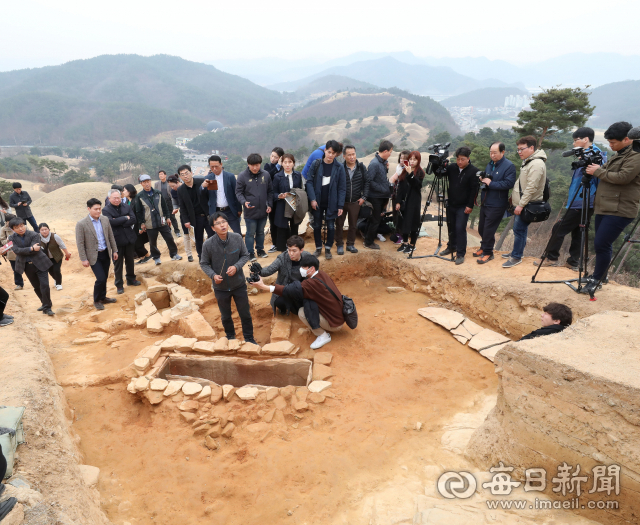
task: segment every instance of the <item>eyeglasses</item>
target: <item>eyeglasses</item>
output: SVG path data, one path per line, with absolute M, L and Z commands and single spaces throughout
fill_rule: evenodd
M 526 147 L 522 148 L 517 148 L 517 152 L 520 153 L 530 148 L 531 147 Z
M 226 221 L 218 221 L 213 223 L 214 226 L 221 226 L 229 223 Z

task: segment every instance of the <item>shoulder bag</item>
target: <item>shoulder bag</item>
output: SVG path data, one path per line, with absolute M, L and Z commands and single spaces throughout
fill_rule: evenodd
M 343 309 L 343 315 L 345 322 L 349 328 L 354 329 L 357 327 L 358 317 L 354 301 L 350 298 L 348 296 L 342 295 Z M 339 300 L 337 296 L 326 283 L 319 278 L 316 277 L 317 280 L 322 283 L 333 296 L 338 300 Z
M 550 197 L 550 191 L 548 178 L 545 178 L 545 185 L 543 193 L 543 201 L 530 202 L 525 206 L 521 214 L 522 220 L 528 223 L 542 222 L 547 220 L 551 213 L 551 206 L 548 201 Z M 518 183 L 520 196 L 522 195 L 520 181 L 519 179 Z

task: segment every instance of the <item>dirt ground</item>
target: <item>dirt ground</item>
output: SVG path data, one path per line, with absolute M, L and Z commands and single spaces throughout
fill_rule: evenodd
M 55 319 L 43 318 L 30 285 L 12 295 L 9 313 L 22 309 L 24 324 L 38 328 L 33 336 L 49 353 L 58 384 L 64 385 L 64 399 L 59 400 L 59 415 L 65 407 L 81 455 L 75 458 L 73 444 L 24 449 L 25 464 L 42 464 L 61 456 L 101 468 L 97 494 L 79 486 L 70 466 L 69 479 L 55 489 L 55 477 L 32 467 L 28 472 L 46 497 L 63 501 L 67 514 L 80 523 L 100 523 L 99 515 L 81 507 L 96 497 L 109 520 L 117 524 L 196 524 L 204 519 L 217 524 L 290 523 L 412 523 L 398 518 L 401 507 L 411 516 L 414 500 L 433 490 L 434 472 L 468 465 L 455 447 L 446 446 L 445 434 L 459 414 L 478 413 L 478 426 L 495 397 L 497 382 L 492 363 L 451 338 L 450 333 L 417 316 L 415 310 L 435 301 L 449 308 L 469 309 L 468 315 L 485 327 L 501 326 L 503 313 L 511 327 L 523 315 L 533 330 L 543 301 L 568 296 L 568 287 L 529 285 L 524 263 L 507 274 L 497 263 L 479 268 L 468 263 L 461 267 L 435 259 L 407 262 L 387 241 L 380 254 L 364 253 L 339 257 L 323 266 L 334 276 L 342 292 L 356 299 L 360 321 L 357 331 L 342 330 L 324 350 L 333 353 L 333 397 L 304 414 L 301 420 L 287 415 L 285 428 L 261 441 L 262 435 L 240 432 L 214 452 L 205 448 L 168 402 L 153 408 L 127 393 L 125 382 L 86 387 L 74 386 L 86 376 L 111 374 L 129 365 L 141 348 L 172 333 L 150 335 L 144 330 L 128 330 L 106 343 L 76 346 L 70 342 L 95 330 L 95 323 L 133 314 L 133 295 L 145 287 L 127 288 L 125 294 L 117 296 L 111 279 L 108 290 L 119 301 L 96 315 L 91 305 L 92 273 L 80 265 L 73 240 L 73 223 L 59 220 L 52 225 L 68 244 L 75 257 L 63 266 L 63 291 L 52 291 Z M 200 296 L 210 292 L 209 283 L 194 263 L 169 261 L 165 255 L 161 268 L 146 263 L 139 273 L 161 279 L 178 268 L 186 274 L 183 283 Z M 625 301 L 618 309 L 638 309 L 639 292 L 610 284 L 600 303 L 589 303 L 585 297 L 570 297 L 579 315 Z M 269 293 L 252 297 L 256 338 L 260 344 L 268 343 L 270 327 Z M 21 389 L 21 371 L 9 372 L 3 363 L 3 392 Z M 210 304 L 201 311 L 218 333 L 222 331 L 216 304 Z M 302 324 L 294 318 L 291 341 L 306 348 L 314 336 L 296 332 Z M 8 265 L 1 266 L 0 283 L 10 291 L 13 287 Z M 485 289 L 500 289 L 502 296 L 473 301 Z M 436 241 L 424 238 L 417 254 L 432 253 Z M 408 291 L 389 295 L 386 286 L 403 284 Z M 23 349 L 16 345 L 10 367 L 21 368 L 16 358 Z M 26 420 L 31 437 L 37 421 L 32 413 Z M 489 516 L 475 514 L 474 523 L 490 522 Z M 245 415 L 247 423 L 258 420 L 255 409 Z M 8 333 L 19 339 L 17 322 Z M 570 514 L 561 523 L 577 523 Z M 450 518 L 429 523 L 452 523 Z

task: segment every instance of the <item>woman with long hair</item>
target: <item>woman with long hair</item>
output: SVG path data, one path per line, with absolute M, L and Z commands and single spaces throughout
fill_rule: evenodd
M 421 154 L 417 151 L 412 151 L 408 157 L 409 166 L 405 168 L 399 176 L 398 191 L 396 209 L 401 211 L 403 216 L 402 223 L 402 232 L 403 242 L 397 250 L 399 252 L 410 253 L 415 247 L 421 226 L 422 196 L 421 192 L 425 174 L 421 166 Z
M 42 223 L 37 226 L 40 234 L 40 244 L 44 252 L 49 258 L 53 265 L 47 270 L 55 282 L 55 286 L 58 291 L 62 290 L 62 278 L 61 267 L 63 260 L 69 261 L 71 255 L 62 239 L 56 233 L 52 232 L 47 223 Z
M 141 264 L 147 262 L 152 258 L 145 246 L 149 241 L 147 231 L 139 233 L 139 225 L 135 224 L 133 227 L 137 235 L 136 241 L 134 249 L 136 256 L 139 258 L 136 264 Z M 133 206 L 133 200 L 136 198 L 137 190 L 133 184 L 127 184 L 123 186 L 122 198 L 122 202 Z
M 272 239 L 277 251 L 284 252 L 287 248 L 287 239 L 293 235 L 298 235 L 298 224 L 295 224 L 293 217 L 289 218 L 285 217 L 285 211 L 288 206 L 285 200 L 286 194 L 295 188 L 303 189 L 303 179 L 299 172 L 294 171 L 295 159 L 292 154 L 288 153 L 281 156 L 281 161 L 282 169 L 276 173 L 273 180 L 274 210 L 274 223 L 275 234 Z
M 399 202 L 398 197 L 398 188 L 401 175 L 406 166 L 405 164 L 408 160 L 411 152 L 408 150 L 404 150 L 400 152 L 398 159 L 398 163 L 395 174 L 391 176 L 390 181 L 393 184 L 392 189 L 391 200 L 392 204 L 393 220 L 395 227 L 395 231 L 396 239 L 394 244 L 401 245 L 404 241 L 402 234 L 402 214 L 398 214 L 399 210 L 397 206 Z

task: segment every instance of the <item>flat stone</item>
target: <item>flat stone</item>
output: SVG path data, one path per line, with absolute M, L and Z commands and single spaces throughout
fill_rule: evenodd
M 144 358 L 138 358 L 134 360 L 134 368 L 140 372 L 145 372 L 151 365 L 150 361 L 148 358 L 142 357 Z
M 228 347 L 228 351 L 231 352 L 236 352 L 240 349 L 242 345 L 238 339 L 232 339 L 234 340 L 229 340 Z M 250 344 L 252 343 L 248 343 L 246 344 Z
M 219 447 L 218 443 L 215 440 L 212 436 L 208 435 L 206 436 L 205 437 L 205 446 L 210 450 L 217 450 Z
M 160 322 L 164 327 L 168 326 L 171 322 L 171 311 L 170 309 L 166 309 L 159 313 L 161 314 Z
M 418 314 L 428 319 L 433 322 L 442 326 L 448 330 L 452 330 L 456 328 L 464 321 L 465 317 L 459 313 L 445 308 L 429 307 L 418 309 Z
M 163 291 L 167 291 L 167 285 L 165 284 L 155 284 L 150 286 L 146 289 L 147 294 L 149 293 Z
M 154 405 L 158 404 L 162 402 L 164 398 L 163 392 L 161 391 L 157 391 L 149 390 L 145 392 L 145 395 L 150 404 Z
M 175 283 L 180 283 L 182 280 L 184 276 L 184 274 L 183 273 L 178 271 L 174 271 L 171 276 L 172 281 Z
M 508 343 L 506 343 L 502 344 L 496 345 L 480 351 L 479 354 L 488 359 L 492 362 L 494 362 L 495 355 L 496 355 L 498 351 L 505 347 Z
M 178 326 L 180 330 L 186 337 L 195 338 L 199 341 L 216 341 L 216 335 L 215 331 L 199 311 L 196 311 L 178 320 Z
M 308 388 L 311 393 L 319 393 L 325 390 L 330 387 L 333 383 L 326 381 L 313 381 L 309 384 Z
M 480 351 L 502 343 L 510 342 L 510 339 L 498 333 L 488 329 L 484 329 L 473 337 L 468 344 L 470 348 Z
M 197 341 L 193 346 L 192 350 L 197 352 L 204 353 L 210 353 L 210 354 L 214 353 L 214 341 Z
M 196 399 L 201 400 L 199 399 L 210 398 L 211 394 L 212 391 L 211 386 L 207 385 L 203 387 L 201 391 L 198 395 Z
M 173 381 L 169 381 L 168 385 L 164 392 L 164 396 L 172 396 L 176 394 L 181 391 L 182 388 L 185 383 L 185 381 L 179 380 L 175 380 Z
M 212 384 L 214 385 L 211 385 L 211 396 L 210 400 L 212 404 L 215 404 L 221 400 L 223 396 L 223 391 L 222 387 L 216 384 Z
M 215 352 L 227 352 L 228 350 L 228 346 L 229 342 L 227 338 L 226 337 L 222 337 L 216 340 L 213 348 Z
M 483 327 L 475 323 L 469 319 L 465 319 L 463 323 L 464 328 L 473 336 L 476 335 L 483 330 Z
M 323 381 L 333 376 L 334 374 L 333 370 L 329 367 L 319 364 L 313 364 L 313 372 L 312 377 L 313 381 Z
M 266 401 L 271 401 L 276 398 L 279 394 L 279 389 L 275 387 L 268 387 L 266 391 Z
M 159 357 L 161 352 L 161 348 L 156 345 L 150 345 L 144 349 L 139 355 L 139 357 L 149 359 L 152 365 L 155 364 Z
M 210 429 L 212 426 L 211 424 L 205 423 L 200 422 L 194 429 L 193 435 L 196 436 L 203 435 L 207 433 Z M 194 424 L 196 424 L 195 421 Z
M 272 355 L 276 356 L 289 355 L 293 349 L 294 351 L 295 345 L 288 341 L 279 341 L 281 342 L 271 343 L 267 344 L 262 347 L 262 355 Z
M 167 387 L 169 383 L 166 379 L 156 378 L 151 381 L 150 385 L 150 389 L 154 391 L 160 391 L 164 392 L 164 391 Z
M 295 396 L 298 401 L 306 401 L 309 394 L 309 390 L 305 387 L 299 387 L 296 391 L 296 392 Z
M 223 396 L 225 400 L 225 401 L 229 401 L 235 392 L 237 388 L 231 385 L 224 385 L 222 386 Z
M 135 387 L 136 378 L 133 378 L 127 386 L 127 391 L 133 394 L 137 393 L 136 392 Z
M 146 292 L 143 291 L 135 295 L 134 299 L 136 303 L 136 304 L 140 305 L 143 301 L 147 299 Z
M 261 433 L 266 432 L 270 428 L 269 424 L 263 421 L 264 422 L 260 422 L 247 425 L 246 430 L 251 433 Z
M 313 361 L 316 352 L 312 349 L 308 348 L 306 348 L 302 350 L 297 354 L 296 353 L 296 357 L 300 359 L 307 359 Z
M 242 400 L 254 400 L 259 392 L 258 388 L 245 386 L 237 389 L 235 393 Z
M 281 396 L 275 397 L 274 404 L 277 410 L 283 410 L 287 407 L 287 403 L 285 399 Z
M 314 392 L 311 392 L 307 397 L 307 401 L 315 404 L 319 404 L 324 403 L 324 402 L 326 398 L 323 394 Z
M 147 390 L 149 388 L 150 380 L 143 376 L 136 379 L 134 385 L 136 392 L 139 392 Z
M 308 410 L 309 406 L 306 402 L 302 401 L 299 401 L 294 404 L 295 411 L 302 412 Z
M 194 395 L 200 393 L 203 389 L 202 385 L 199 384 L 194 382 L 187 382 L 183 385 L 182 390 L 183 394 L 187 396 Z
M 390 293 L 401 293 L 406 291 L 405 288 L 401 287 L 387 287 L 387 292 Z
M 181 391 L 177 393 L 171 398 L 172 402 L 176 403 L 177 404 L 181 403 L 184 399 L 185 397 L 184 395 Z
M 280 394 L 281 394 L 283 398 L 287 399 L 291 398 L 291 396 L 295 394 L 296 388 L 295 386 L 290 385 L 285 387 L 280 388 Z
M 194 338 L 186 338 L 180 335 L 174 335 L 169 338 L 163 341 L 160 346 L 162 350 L 172 350 L 185 351 L 192 350 L 193 346 L 198 341 Z
M 261 348 L 259 345 L 248 342 L 245 342 L 237 351 L 239 354 L 252 356 L 251 355 L 257 356 L 261 354 Z M 234 341 L 230 341 L 230 345 L 231 343 Z
M 146 298 L 142 303 L 136 306 L 135 311 L 137 318 L 135 323 L 139 326 L 145 324 L 148 318 L 157 313 L 157 308 L 149 298 Z
M 171 308 L 171 318 L 174 322 L 189 315 L 193 312 L 198 310 L 199 307 L 188 300 L 183 300 Z
M 276 409 L 274 408 L 266 412 L 262 418 L 263 421 L 270 424 L 274 417 Z
M 457 335 L 452 336 L 459 342 L 464 345 L 466 344 L 469 339 L 465 337 Z
M 271 331 L 270 342 L 274 343 L 282 341 L 286 341 L 289 339 L 291 330 L 291 318 L 285 316 L 277 315 L 274 319 Z
M 473 336 L 464 326 L 464 322 L 456 328 L 450 331 L 455 336 L 460 336 L 466 339 L 467 340 L 471 339 Z
M 149 333 L 162 333 L 165 325 L 163 325 L 162 320 L 163 318 L 161 314 L 157 313 L 149 317 L 146 321 L 146 328 Z
M 181 403 L 178 407 L 180 411 L 191 412 L 195 412 L 197 411 L 199 407 L 199 403 L 197 401 L 193 400 L 186 400 Z
M 207 433 L 207 435 L 212 437 L 215 438 L 220 437 L 222 430 L 221 424 L 215 424 Z
M 316 352 L 313 359 L 314 360 L 314 364 L 319 364 L 328 366 L 331 364 L 332 360 L 332 354 L 327 352 Z
M 188 412 L 180 412 L 180 413 L 184 420 L 188 423 L 194 423 L 197 418 L 196 414 Z
M 224 428 L 221 434 L 223 437 L 230 438 L 232 435 L 236 427 L 235 427 L 234 423 L 228 423 Z
M 87 465 L 78 465 L 82 477 L 84 482 L 88 487 L 92 487 L 97 485 L 99 477 L 100 471 L 98 467 Z
M 74 339 L 72 343 L 74 345 L 81 345 L 97 343 L 102 341 L 108 337 L 108 334 L 104 332 L 95 332 L 85 337 L 81 338 Z

